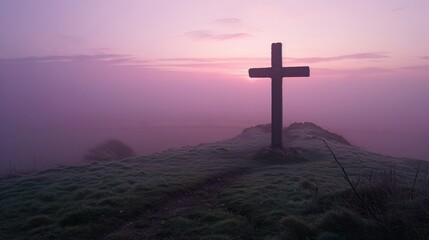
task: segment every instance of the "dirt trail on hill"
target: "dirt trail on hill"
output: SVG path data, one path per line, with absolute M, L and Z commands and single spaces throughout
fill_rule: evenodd
M 202 183 L 196 186 L 190 187 L 188 191 L 168 199 L 161 204 L 150 211 L 146 212 L 136 219 L 122 226 L 116 233 L 120 233 L 132 239 L 139 240 L 144 239 L 149 240 L 156 239 L 156 234 L 169 218 L 176 216 L 196 207 L 203 206 L 203 202 L 216 198 L 222 188 L 245 174 L 249 173 L 250 169 L 248 168 L 238 168 L 217 174 L 205 179 Z M 210 207 L 210 203 L 205 203 L 204 207 Z

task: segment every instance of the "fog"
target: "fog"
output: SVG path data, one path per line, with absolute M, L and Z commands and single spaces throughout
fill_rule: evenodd
M 39 170 L 59 164 L 80 164 L 83 160 L 83 156 L 88 149 L 109 138 L 116 138 L 131 146 L 140 155 L 177 147 L 215 141 L 235 136 L 245 128 L 253 125 L 270 122 L 270 79 L 250 80 L 242 76 L 211 73 L 195 73 L 175 71 L 164 71 L 133 66 L 116 65 L 99 62 L 60 62 L 37 63 L 0 63 L 0 173 L 21 172 Z M 330 75 L 319 69 L 313 69 L 311 78 L 284 79 L 284 126 L 296 121 L 308 121 L 313 122 L 328 130 L 341 134 L 353 144 L 378 153 L 402 157 L 428 159 L 429 120 L 427 107 L 429 103 L 427 96 L 429 85 L 426 75 L 428 70 L 410 76 L 405 70 L 396 74 L 361 75 L 356 73 L 339 76 Z

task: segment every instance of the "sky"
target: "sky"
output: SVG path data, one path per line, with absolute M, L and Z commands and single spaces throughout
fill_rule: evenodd
M 284 125 L 297 121 L 310 121 L 343 135 L 353 143 L 363 148 L 389 155 L 428 159 L 429 123 L 429 29 L 429 4 L 423 0 L 400 1 L 391 0 L 369 1 L 256 1 L 220 0 L 216 1 L 78 0 L 71 1 L 45 0 L 32 1 L 20 0 L 1 0 L 0 6 L 0 94 L 2 163 L 9 162 L 26 149 L 35 148 L 20 159 L 34 158 L 54 147 L 61 153 L 69 151 L 63 145 L 87 147 L 110 134 L 121 135 L 143 153 L 158 151 L 169 147 L 218 140 L 238 134 L 241 128 L 270 121 L 270 79 L 249 79 L 247 72 L 251 67 L 268 67 L 270 63 L 270 43 L 283 42 L 283 66 L 311 66 L 311 78 L 284 78 Z M 77 129 L 110 129 L 103 133 L 76 133 Z M 121 132 L 111 133 L 112 129 L 127 129 L 134 137 Z M 188 127 L 195 130 L 178 132 L 178 128 Z M 70 139 L 60 144 L 58 139 Z M 71 159 L 79 158 L 77 152 Z M 213 126 L 224 130 L 212 130 Z

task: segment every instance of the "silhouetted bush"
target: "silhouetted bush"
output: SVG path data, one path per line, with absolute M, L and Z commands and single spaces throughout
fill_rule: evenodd
M 89 161 L 113 161 L 134 156 L 135 154 L 132 148 L 119 140 L 115 139 L 109 139 L 91 149 L 90 148 L 88 152 L 85 156 L 85 159 Z

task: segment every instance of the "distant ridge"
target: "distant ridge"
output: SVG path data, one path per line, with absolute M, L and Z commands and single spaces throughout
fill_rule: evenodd
M 315 124 L 310 122 L 296 122 L 283 129 L 283 134 L 287 137 L 288 133 L 292 133 L 295 130 L 301 130 L 305 129 L 308 134 L 311 135 L 320 137 L 329 140 L 337 142 L 342 144 L 351 146 L 351 144 L 342 136 L 338 134 L 330 132 Z M 256 126 L 244 129 L 242 133 L 244 133 L 248 132 L 252 129 L 257 129 L 261 130 L 265 133 L 270 133 L 271 131 L 271 124 L 258 124 Z
M 295 122 L 283 130 L 285 134 L 296 129 L 305 129 L 309 130 L 309 133 L 316 136 L 319 136 L 325 139 L 337 142 L 343 144 L 351 146 L 351 144 L 342 136 L 338 134 L 330 132 L 331 131 L 326 130 L 315 124 L 310 122 L 306 122 L 302 123 Z

